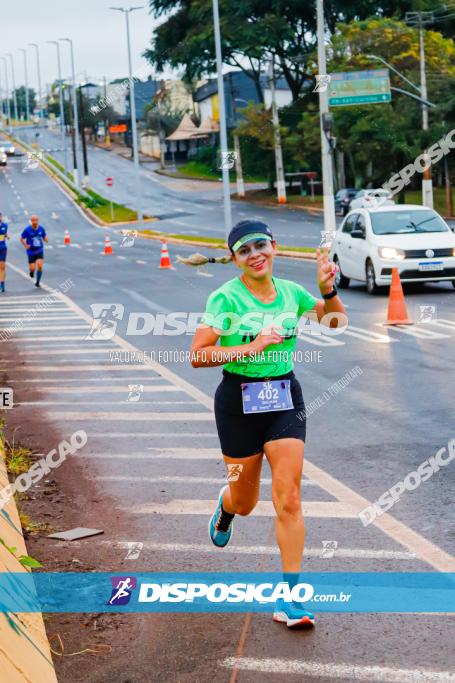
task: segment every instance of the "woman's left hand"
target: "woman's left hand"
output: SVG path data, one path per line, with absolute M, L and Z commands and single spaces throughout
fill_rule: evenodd
M 335 263 L 329 260 L 328 251 L 328 247 L 321 250 L 319 249 L 316 250 L 317 262 L 317 269 L 318 285 L 322 295 L 327 294 L 333 290 L 335 277 L 338 267 Z

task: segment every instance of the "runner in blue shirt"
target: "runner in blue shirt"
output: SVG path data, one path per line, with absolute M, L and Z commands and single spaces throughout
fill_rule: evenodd
M 22 232 L 20 240 L 26 249 L 29 263 L 29 274 L 32 279 L 35 272 L 35 263 L 37 268 L 35 287 L 40 287 L 40 281 L 42 276 L 44 253 L 44 242 L 48 242 L 45 230 L 39 223 L 38 215 L 31 215 L 31 225 L 27 226 Z
M 7 245 L 6 240 L 8 240 L 9 236 L 7 233 L 8 229 L 8 225 L 3 221 L 3 217 L 0 211 L 0 292 L 5 292 L 5 271 L 7 252 Z

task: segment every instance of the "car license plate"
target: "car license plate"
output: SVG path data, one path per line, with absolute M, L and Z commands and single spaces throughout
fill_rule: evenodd
M 294 408 L 290 388 L 290 380 L 288 379 L 268 381 L 243 383 L 241 386 L 242 392 L 243 414 L 268 412 L 284 410 L 289 410 Z
M 443 262 L 421 262 L 418 266 L 419 271 L 439 271 L 444 269 L 444 267 Z

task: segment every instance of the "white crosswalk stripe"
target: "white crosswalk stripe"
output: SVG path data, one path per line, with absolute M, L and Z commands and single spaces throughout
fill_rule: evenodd
M 446 334 L 442 334 L 438 332 L 433 331 L 426 326 L 430 323 L 426 323 L 425 327 L 421 326 L 403 325 L 395 325 L 390 328 L 395 332 L 397 332 L 417 338 L 422 339 L 441 339 L 448 338 L 451 336 Z M 378 327 L 382 325 L 381 323 L 377 323 Z

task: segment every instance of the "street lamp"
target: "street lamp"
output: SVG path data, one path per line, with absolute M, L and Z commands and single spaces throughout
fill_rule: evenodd
M 26 53 L 26 49 L 22 48 L 19 48 L 19 51 L 23 52 L 24 64 L 25 90 L 26 113 L 26 119 L 29 124 L 30 119 L 29 102 L 28 77 Z
M 420 102 L 422 107 L 422 130 L 428 130 L 428 107 L 436 107 L 433 103 L 427 100 L 427 95 L 424 60 L 423 37 L 422 26 L 420 26 L 420 55 L 421 77 L 421 88 L 411 81 L 403 74 L 381 57 L 373 54 L 366 55 L 367 58 L 381 62 L 412 87 L 419 93 L 419 97 L 399 88 L 395 88 L 391 87 L 391 89 L 406 95 Z M 423 205 L 433 208 L 433 191 L 430 166 L 423 171 L 422 188 Z
M 10 58 L 10 62 L 12 75 L 13 99 L 14 109 L 15 122 L 15 126 L 17 126 L 18 120 L 18 113 L 17 102 L 16 89 L 15 80 L 14 61 L 13 56 L 10 52 L 6 56 Z
M 274 137 L 275 164 L 276 166 L 276 177 L 277 195 L 278 203 L 285 204 L 287 200 L 285 182 L 283 160 L 282 153 L 281 136 L 280 132 L 278 110 L 276 101 L 275 78 L 275 71 L 274 64 L 275 58 L 273 54 L 269 66 L 269 79 L 271 94 L 272 118 Z
M 77 187 L 79 188 L 78 159 L 80 153 L 79 142 L 79 126 L 77 102 L 76 91 L 76 85 L 74 61 L 73 41 L 69 38 L 60 38 L 61 41 L 69 42 L 70 47 L 72 78 L 73 107 L 74 127 L 74 134 L 73 138 L 75 142 L 74 167 L 74 180 Z
M 336 232 L 335 208 L 333 190 L 333 170 L 330 144 L 324 126 L 327 127 L 327 118 L 326 116 L 329 112 L 327 88 L 319 88 L 319 95 L 320 123 L 321 147 L 321 157 L 323 192 L 324 222 L 324 229 L 332 233 Z M 317 0 L 317 38 L 318 60 L 318 74 L 320 78 L 326 76 L 325 32 L 324 21 L 324 13 L 323 0 Z
M 34 43 L 28 43 L 28 45 L 35 48 L 36 56 L 37 69 L 38 83 L 38 104 L 40 113 L 41 121 L 44 116 L 43 112 L 42 101 L 41 76 L 40 64 L 39 49 L 38 44 Z
M 65 176 L 67 173 L 67 154 L 65 134 L 64 102 L 63 99 L 63 86 L 61 70 L 60 50 L 60 46 L 58 41 L 46 41 L 50 44 L 55 44 L 57 51 L 57 64 L 58 68 L 59 90 L 60 114 L 60 125 L 62 138 L 62 142 L 64 151 L 64 158 Z
M 143 9 L 142 5 L 128 8 L 118 7 L 110 7 L 109 9 L 122 12 L 125 16 L 126 26 L 127 48 L 128 57 L 129 79 L 130 108 L 133 151 L 133 155 L 136 179 L 137 203 L 137 213 L 138 227 L 142 228 L 143 218 L 141 195 L 141 186 L 139 164 L 138 144 L 137 133 L 136 111 L 134 89 L 134 84 L 132 72 L 131 47 L 129 20 L 129 14 L 136 10 Z
M 222 71 L 222 57 L 219 12 L 218 0 L 212 0 L 213 6 L 214 33 L 216 58 L 218 91 L 219 111 L 220 140 L 221 156 L 221 165 L 223 185 L 224 219 L 225 225 L 226 239 L 230 231 L 232 223 L 231 202 L 230 196 L 228 152 L 227 135 L 226 114 L 224 90 L 224 81 Z
M 4 68 L 6 87 L 6 93 L 7 97 L 6 98 L 7 106 L 6 106 L 8 121 L 9 133 L 12 134 L 11 114 L 10 107 L 10 97 L 8 80 L 7 65 L 7 61 L 5 56 L 0 58 L 4 64 Z

